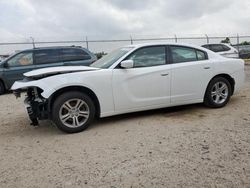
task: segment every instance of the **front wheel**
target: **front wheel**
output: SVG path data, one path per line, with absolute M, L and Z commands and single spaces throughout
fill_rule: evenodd
M 53 121 L 59 129 L 65 132 L 70 133 L 75 133 L 80 132 L 87 128 L 89 125 L 93 120 L 95 116 L 95 107 L 93 102 L 91 98 L 87 95 L 83 93 L 74 91 L 75 92 L 68 92 L 61 95 L 55 100 L 52 111 Z
M 216 77 L 209 83 L 205 96 L 204 100 L 204 104 L 210 107 L 217 108 L 219 108 L 225 106 L 228 102 L 230 98 L 232 93 L 232 89 L 231 85 L 228 80 L 222 77 Z

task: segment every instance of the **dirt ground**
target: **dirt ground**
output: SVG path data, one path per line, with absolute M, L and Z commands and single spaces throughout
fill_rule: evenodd
M 0 187 L 88 187 L 200 187 L 250 187 L 250 66 L 246 66 L 247 76 L 245 86 L 237 95 L 233 96 L 230 102 L 224 109 L 210 109 L 199 104 L 124 115 L 97 120 L 87 131 L 76 134 L 65 134 L 60 131 L 48 121 L 43 121 L 39 127 L 30 126 L 23 104 L 23 98 L 16 100 L 14 96 L 9 93 L 0 97 Z

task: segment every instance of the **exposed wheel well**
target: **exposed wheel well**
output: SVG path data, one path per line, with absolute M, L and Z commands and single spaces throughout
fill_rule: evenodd
M 86 94 L 93 100 L 96 110 L 96 117 L 100 117 L 100 106 L 99 101 L 96 95 L 93 91 L 88 88 L 81 86 L 71 86 L 67 87 L 60 89 L 53 94 L 49 99 L 49 104 L 48 102 L 49 108 L 50 113 L 52 110 L 53 104 L 57 97 L 62 94 L 69 91 L 78 91 L 82 92 Z
M 210 80 L 210 81 L 217 77 L 222 77 L 228 80 L 231 86 L 232 90 L 232 94 L 230 95 L 233 95 L 235 86 L 235 81 L 230 75 L 226 74 L 219 74 L 215 76 Z

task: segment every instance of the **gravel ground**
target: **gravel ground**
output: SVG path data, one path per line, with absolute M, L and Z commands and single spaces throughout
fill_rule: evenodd
M 29 126 L 29 122 L 21 99 L 16 100 L 14 96 L 10 94 L 0 96 L 0 187 L 106 187 L 227 187 L 250 187 L 250 66 L 246 66 L 247 78 L 245 85 L 241 92 L 234 96 L 226 107 L 221 109 L 210 109 L 199 104 L 124 115 L 97 120 L 87 131 L 76 134 L 65 134 L 56 129 L 49 121 L 43 121 L 39 127 Z

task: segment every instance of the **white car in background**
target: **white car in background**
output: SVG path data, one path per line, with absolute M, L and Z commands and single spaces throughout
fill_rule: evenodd
M 221 43 L 219 44 L 206 44 L 201 46 L 205 48 L 206 48 L 225 57 L 230 58 L 239 58 L 239 54 L 238 50 L 231 46 L 231 45 L 225 43 Z
M 228 102 L 230 98 L 242 85 L 244 81 L 244 64 L 243 60 L 225 58 L 211 51 L 201 47 L 183 44 L 168 44 L 162 43 L 150 44 L 142 44 L 132 45 L 120 48 L 112 52 L 90 65 L 90 67 L 80 66 L 46 68 L 32 71 L 24 74 L 26 78 L 24 80 L 15 82 L 12 88 L 16 96 L 20 96 L 21 89 L 27 89 L 27 96 L 25 102 L 30 118 L 34 125 L 38 125 L 38 120 L 49 119 L 53 121 L 60 130 L 70 133 L 81 132 L 88 127 L 95 117 L 104 117 L 133 112 L 196 103 L 203 103 L 207 106 L 217 108 L 225 106 Z

